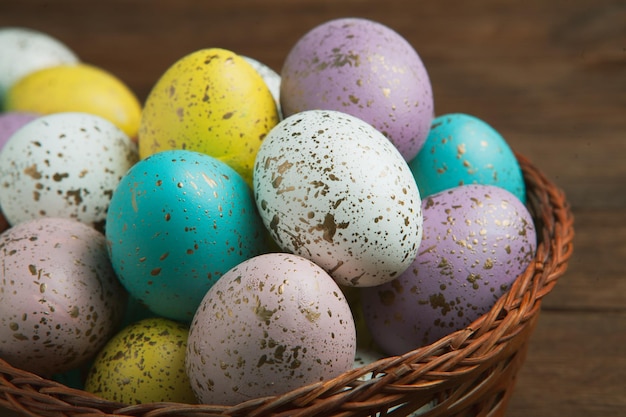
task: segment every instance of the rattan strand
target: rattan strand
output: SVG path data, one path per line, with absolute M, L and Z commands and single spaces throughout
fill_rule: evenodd
M 528 204 L 537 228 L 539 243 L 535 260 L 491 310 L 469 326 L 431 344 L 397 357 L 388 357 L 371 364 L 349 371 L 334 379 L 309 385 L 279 396 L 256 399 L 232 406 L 162 403 L 126 405 L 104 400 L 83 391 L 77 390 L 13 367 L 0 359 L 0 405 L 27 415 L 39 417 L 84 417 L 112 415 L 130 417 L 207 417 L 221 415 L 254 417 L 309 416 L 331 415 L 344 417 L 376 415 L 405 416 L 429 404 L 433 407 L 421 414 L 426 417 L 458 417 L 503 416 L 519 370 L 524 361 L 529 340 L 540 312 L 541 299 L 548 294 L 565 271 L 573 249 L 573 217 L 563 192 L 526 158 L 517 154 L 527 186 Z M 375 377 L 363 382 L 361 377 L 372 373 Z

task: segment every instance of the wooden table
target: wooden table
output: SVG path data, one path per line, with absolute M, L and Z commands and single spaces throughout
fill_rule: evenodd
M 350 0 L 281 0 L 212 2 L 187 0 L 167 1 L 110 0 L 99 2 L 67 1 L 0 1 L 0 6 L 0 26 L 24 26 L 47 32 L 70 46 L 84 61 L 105 68 L 126 82 L 142 100 L 165 69 L 183 55 L 201 48 L 217 46 L 256 58 L 278 71 L 289 49 L 304 32 L 330 18 L 352 16 L 371 18 L 394 28 L 416 48 L 426 65 L 433 83 L 436 113 L 465 112 L 482 118 L 502 133 L 514 149 L 527 156 L 567 193 L 576 218 L 575 252 L 568 271 L 542 305 L 543 310 L 509 408 L 508 417 L 553 417 L 626 416 L 626 197 L 626 34 L 626 3 L 622 0 L 482 0 L 478 1 Z

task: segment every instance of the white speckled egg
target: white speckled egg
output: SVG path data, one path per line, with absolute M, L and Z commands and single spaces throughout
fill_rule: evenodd
M 278 395 L 307 384 L 335 377 L 352 368 L 356 349 L 356 338 L 354 322 L 347 302 L 338 286 L 326 272 L 310 261 L 295 255 L 283 253 L 270 253 L 251 258 L 230 270 L 209 290 L 196 313 L 190 329 L 187 356 L 187 371 L 193 388 L 201 402 L 213 404 L 234 404 L 250 399 L 271 395 Z
M 137 160 L 136 147 L 127 135 L 110 122 L 98 116 L 85 113 L 56 113 L 40 117 L 25 125 L 12 135 L 0 152 L 0 205 L 9 223 L 13 225 L 23 221 L 40 217 L 56 217 L 73 218 L 100 229 L 106 217 L 106 212 L 114 190 L 125 173 Z
M 307 258 L 321 266 L 340 284 L 359 287 L 379 285 L 393 279 L 410 265 L 416 254 L 421 241 L 422 219 L 420 194 L 408 165 L 399 152 L 381 133 L 362 120 L 347 114 L 330 110 L 311 110 L 289 116 L 271 130 L 258 151 L 254 169 L 254 187 L 256 202 L 265 225 L 278 245 L 284 250 Z
M 423 200 L 424 232 L 421 249 L 410 267 L 395 280 L 378 287 L 362 289 L 362 303 L 366 322 L 377 344 L 388 354 L 397 355 L 433 342 L 456 330 L 464 328 L 490 309 L 534 259 L 537 244 L 535 227 L 529 211 L 514 194 L 498 186 L 473 184 L 453 188 L 427 197 Z
M 16 81 L 34 71 L 53 66 L 65 64 L 74 64 L 80 61 L 74 52 L 61 42 L 48 34 L 27 28 L 19 27 L 5 27 L 0 29 L 0 110 L 4 99 L 4 94 Z
M 14 366 L 46 376 L 67 371 L 80 366 L 93 357 L 115 331 L 122 319 L 127 295 L 117 280 L 109 260 L 104 236 L 89 226 L 71 219 L 53 218 L 42 218 L 24 222 L 7 230 L 0 235 L 0 356 Z

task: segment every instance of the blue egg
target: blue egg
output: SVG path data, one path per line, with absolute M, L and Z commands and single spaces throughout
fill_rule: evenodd
M 427 139 L 417 156 L 408 163 L 415 178 L 422 198 L 457 186 L 469 184 L 481 184 L 498 186 L 507 190 L 524 202 L 526 198 L 526 190 L 521 168 L 511 148 L 502 136 L 491 126 L 477 117 L 461 113 L 454 113 L 440 116 L 434 119 Z
M 120 280 L 129 293 L 157 315 L 175 320 L 190 321 L 206 292 L 228 270 L 247 259 L 265 252 L 266 232 L 257 211 L 250 187 L 240 175 L 226 164 L 208 155 L 184 150 L 172 150 L 158 153 L 136 163 L 121 180 L 112 197 L 107 214 L 105 230 L 112 264 Z

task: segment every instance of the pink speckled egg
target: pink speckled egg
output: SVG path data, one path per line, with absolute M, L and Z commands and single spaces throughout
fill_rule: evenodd
M 338 110 L 363 119 L 380 131 L 396 146 L 407 161 L 415 157 L 426 139 L 434 113 L 433 93 L 428 74 L 420 57 L 412 46 L 399 34 L 381 23 L 361 18 L 340 18 L 319 25 L 301 37 L 288 54 L 281 71 L 281 82 L 280 99 L 284 117 L 306 110 L 315 109 Z
M 98 352 L 117 328 L 123 316 L 126 299 L 126 293 L 118 282 L 109 260 L 104 236 L 89 226 L 71 219 L 51 218 L 42 218 L 20 223 L 0 234 L 0 357 L 19 368 L 46 376 L 67 371 L 81 366 Z
M 407 271 L 391 282 L 381 286 L 363 289 L 362 298 L 365 320 L 376 342 L 389 354 L 400 354 L 435 341 L 456 330 L 464 328 L 489 310 L 533 260 L 536 249 L 536 231 L 530 213 L 515 195 L 499 187 L 491 185 L 464 185 L 429 196 L 422 202 L 424 231 L 419 253 Z
M 201 402 L 213 404 L 234 404 L 250 399 L 271 395 L 278 395 L 307 384 L 335 377 L 352 368 L 356 350 L 356 335 L 354 322 L 348 304 L 339 287 L 325 271 L 310 261 L 295 255 L 283 253 L 269 253 L 249 259 L 229 271 L 209 290 L 196 313 L 189 332 L 186 367 L 192 387 Z

